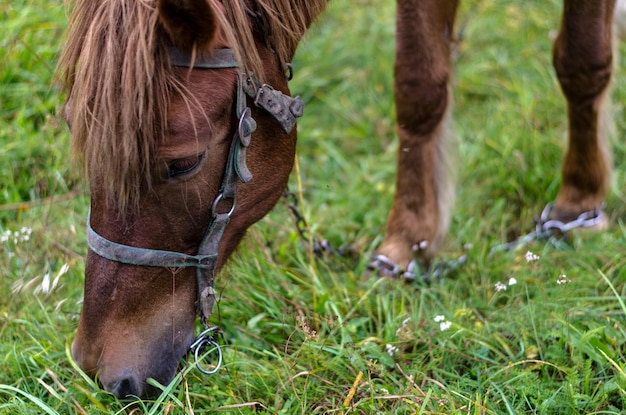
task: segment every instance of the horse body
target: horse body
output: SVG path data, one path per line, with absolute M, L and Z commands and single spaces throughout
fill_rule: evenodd
M 244 98 L 257 127 L 246 150 L 245 164 L 255 179 L 238 185 L 234 196 L 221 200 L 232 144 L 244 118 L 233 115 L 241 103 L 237 95 L 241 73 L 250 72 L 277 91 L 289 94 L 284 71 L 306 29 L 323 9 L 327 1 L 275 0 L 240 1 L 166 0 L 134 2 L 80 0 L 73 13 L 67 45 L 60 66 L 68 91 L 67 112 L 75 151 L 83 157 L 90 178 L 91 202 L 90 227 L 105 240 L 127 247 L 174 252 L 193 257 L 215 224 L 216 210 L 232 210 L 217 244 L 213 269 L 219 269 L 238 244 L 248 227 L 265 215 L 281 197 L 294 161 L 296 130 L 286 131 L 271 112 L 256 106 L 256 99 Z M 399 150 L 396 192 L 379 255 L 405 269 L 416 259 L 426 263 L 432 259 L 447 230 L 453 194 L 445 148 L 451 102 L 451 46 L 458 0 L 398 0 L 395 81 Z M 72 353 L 80 366 L 118 397 L 151 394 L 145 380 L 151 377 L 164 384 L 170 381 L 193 340 L 196 308 L 201 301 L 194 266 L 164 267 L 129 263 L 94 252 L 93 246 L 86 259 L 85 300 Z M 611 74 L 611 29 L 613 1 L 591 2 L 567 0 L 554 54 L 556 72 L 568 102 L 569 146 L 563 165 L 563 181 L 552 216 L 567 221 L 582 212 L 599 208 L 608 189 L 611 164 L 602 140 L 600 117 Z M 221 48 L 232 48 L 240 67 L 194 68 L 194 61 Z M 189 67 L 176 67 L 170 59 L 174 48 L 189 57 Z

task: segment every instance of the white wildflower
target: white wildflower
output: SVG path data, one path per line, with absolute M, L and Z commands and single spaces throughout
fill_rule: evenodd
M 508 285 L 511 286 L 517 284 L 517 280 L 513 277 L 511 277 L 508 282 Z
M 564 274 L 560 274 L 556 282 L 557 282 L 558 285 L 562 285 L 567 284 L 571 282 L 571 280 L 567 278 L 568 277 Z
M 438 315 L 434 317 L 434 321 L 437 322 L 443 322 L 445 320 L 445 316 L 443 315 Z
M 452 324 L 450 321 L 444 321 L 440 323 L 440 329 L 441 331 L 445 331 L 449 329 L 451 329 L 450 328 Z
M 541 257 L 537 255 L 530 251 L 527 251 L 525 255 L 526 262 L 528 263 L 538 261 L 540 258 Z
M 29 241 L 32 233 L 32 229 L 27 227 L 22 227 L 20 230 L 20 237 L 21 241 Z
M 495 288 L 496 292 L 503 291 L 507 289 L 507 286 L 504 284 L 498 281 L 495 285 Z
M 393 357 L 395 353 L 399 351 L 399 349 L 395 346 L 391 344 L 387 343 L 385 347 L 386 351 L 389 355 Z
M 23 227 L 18 231 L 5 230 L 0 236 L 0 243 L 5 243 L 11 241 L 15 244 L 26 241 L 29 241 L 32 233 L 32 229 L 27 227 Z

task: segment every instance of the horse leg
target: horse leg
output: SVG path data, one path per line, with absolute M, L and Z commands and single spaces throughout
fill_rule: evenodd
M 450 54 L 454 22 L 458 0 L 397 0 L 397 22 L 394 89 L 397 115 L 397 131 L 399 138 L 399 155 L 397 164 L 396 191 L 392 207 L 387 220 L 385 236 L 378 253 L 405 269 L 414 258 L 426 263 L 432 259 L 448 228 L 450 207 L 454 194 L 452 182 L 446 164 L 445 153 L 446 119 L 451 106 L 450 84 L 452 71 Z
M 564 10 L 560 30 L 554 44 L 553 55 L 553 63 L 563 92 L 567 101 L 568 125 L 568 148 L 564 158 L 562 169 L 562 182 L 551 217 L 564 221 L 574 220 L 580 213 L 599 208 L 610 186 L 611 168 L 612 161 L 606 145 L 603 117 L 607 117 L 605 105 L 609 92 L 609 86 L 612 70 L 612 25 L 614 0 L 607 0 L 590 2 L 585 0 L 564 0 Z

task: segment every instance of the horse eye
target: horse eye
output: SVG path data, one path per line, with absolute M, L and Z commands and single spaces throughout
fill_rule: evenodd
M 201 154 L 181 159 L 176 159 L 168 162 L 168 178 L 172 178 L 184 175 L 190 173 L 196 169 L 201 163 L 204 157 L 204 153 Z

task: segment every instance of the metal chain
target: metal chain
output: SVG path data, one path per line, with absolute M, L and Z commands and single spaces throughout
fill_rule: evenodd
M 376 255 L 372 258 L 367 267 L 370 270 L 375 270 L 381 272 L 386 276 L 392 278 L 399 278 L 409 280 L 416 280 L 420 277 L 427 281 L 434 279 L 440 279 L 459 268 L 468 260 L 465 254 L 454 260 L 436 262 L 430 266 L 426 273 L 422 272 L 420 264 L 417 260 L 413 260 L 405 270 L 383 255 Z M 284 194 L 284 198 L 287 207 L 294 219 L 297 234 L 305 247 L 310 248 L 317 258 L 322 257 L 325 253 L 340 257 L 346 257 L 361 253 L 359 249 L 353 246 L 346 245 L 342 245 L 338 248 L 334 248 L 329 240 L 322 240 L 318 238 L 310 238 L 310 230 L 304 216 L 300 211 L 298 207 L 298 199 L 296 194 L 286 189 Z
M 515 250 L 534 241 L 544 241 L 556 236 L 561 236 L 576 228 L 587 228 L 595 226 L 603 222 L 606 218 L 604 211 L 604 203 L 597 209 L 581 213 L 575 220 L 565 222 L 549 218 L 555 204 L 549 202 L 543 210 L 539 218 L 535 218 L 536 226 L 534 231 L 519 237 L 512 241 L 492 247 L 489 253 L 490 258 L 495 252 Z M 387 257 L 379 254 L 372 257 L 367 269 L 380 272 L 385 276 L 396 279 L 415 280 L 419 278 L 427 282 L 443 279 L 448 275 L 457 270 L 467 262 L 468 258 L 467 254 L 462 254 L 458 258 L 445 261 L 439 261 L 430 265 L 427 270 L 422 271 L 420 264 L 416 259 L 410 262 L 406 270 Z M 312 251 L 317 257 L 321 257 L 325 252 L 344 257 L 359 252 L 358 248 L 342 246 L 335 250 L 328 240 L 321 240 L 317 238 L 310 239 L 309 227 L 304 217 L 297 207 L 298 201 L 296 194 L 286 189 L 284 196 L 286 204 L 294 219 L 296 230 L 303 244 L 308 247 L 312 243 Z
M 605 202 L 597 209 L 581 213 L 577 218 L 569 222 L 565 222 L 553 219 L 550 219 L 550 214 L 553 210 L 554 204 L 549 202 L 543 210 L 539 218 L 535 218 L 536 226 L 534 231 L 521 236 L 510 242 L 498 245 L 491 248 L 489 255 L 490 256 L 497 252 L 514 250 L 527 245 L 533 241 L 543 241 L 548 240 L 556 236 L 561 236 L 574 229 L 579 228 L 587 228 L 596 226 L 606 220 L 606 216 L 604 212 Z
M 347 245 L 342 245 L 336 249 L 327 239 L 312 238 L 310 236 L 310 230 L 305 218 L 298 208 L 298 199 L 296 194 L 286 189 L 284 194 L 284 198 L 288 209 L 291 213 L 294 219 L 296 230 L 302 243 L 314 253 L 316 257 L 321 257 L 325 254 L 331 254 L 340 257 L 347 257 L 358 252 L 357 248 Z
M 368 269 L 382 272 L 385 276 L 396 279 L 413 280 L 421 279 L 426 282 L 441 280 L 464 265 L 467 260 L 467 254 L 464 254 L 455 259 L 440 261 L 431 264 L 426 271 L 422 271 L 420 264 L 417 259 L 412 260 L 409 264 L 406 270 L 394 262 L 384 255 L 378 255 L 374 256 L 368 265 Z

